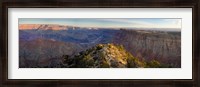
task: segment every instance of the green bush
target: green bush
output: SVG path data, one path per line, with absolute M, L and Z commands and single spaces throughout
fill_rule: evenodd
M 96 48 L 97 50 L 101 50 L 103 47 L 103 45 L 102 44 L 98 44 Z
M 108 63 L 105 61 L 104 60 L 100 67 L 103 68 L 109 68 L 110 67 Z
M 161 65 L 158 61 L 154 60 L 153 60 L 149 62 L 147 62 L 146 67 L 149 68 L 160 68 L 161 66 Z
M 125 51 L 125 50 L 123 46 L 124 45 L 118 45 L 116 46 L 119 50 L 120 51 Z
M 127 60 L 127 67 L 130 68 L 135 68 L 136 67 L 135 60 L 133 57 L 128 57 Z

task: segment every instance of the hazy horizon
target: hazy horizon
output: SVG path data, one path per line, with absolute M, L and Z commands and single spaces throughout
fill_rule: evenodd
M 181 30 L 181 19 L 177 18 L 19 18 L 19 24 L 52 24 L 68 26 L 86 27 L 99 28 L 145 28 L 152 29 L 152 28 L 159 29 L 157 28 L 164 29 L 172 29 Z

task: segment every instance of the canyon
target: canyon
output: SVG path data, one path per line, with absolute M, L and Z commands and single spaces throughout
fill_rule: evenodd
M 73 26 L 50 24 L 20 24 L 19 27 L 19 68 L 48 67 L 62 67 L 65 63 L 65 59 L 62 59 L 64 55 L 69 57 L 73 59 L 73 58 L 81 53 L 85 53 L 87 50 L 92 48 L 100 44 L 113 44 L 113 46 L 122 46 L 126 52 L 128 52 L 139 61 L 152 62 L 150 61 L 155 60 L 164 65 L 168 67 L 177 68 L 181 67 L 181 31 L 168 31 L 160 29 L 149 29 L 145 30 L 141 29 L 130 29 L 120 28 L 122 29 L 103 28 L 81 27 Z M 121 51 L 114 56 L 118 56 L 125 53 Z M 127 65 L 117 64 L 121 67 L 127 67 Z M 122 61 L 122 63 L 127 63 L 127 61 L 125 62 Z M 106 62 L 109 64 L 110 66 L 110 62 Z M 108 54 L 104 56 L 109 56 Z M 104 45 L 106 47 L 108 46 Z

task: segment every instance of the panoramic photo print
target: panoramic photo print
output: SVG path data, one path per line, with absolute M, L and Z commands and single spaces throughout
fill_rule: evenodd
M 181 68 L 181 18 L 18 18 L 19 39 L 19 68 Z

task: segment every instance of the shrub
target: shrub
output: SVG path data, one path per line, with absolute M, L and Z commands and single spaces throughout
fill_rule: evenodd
M 62 58 L 64 59 L 64 63 L 68 63 L 69 59 L 69 55 L 63 55 Z
M 108 63 L 105 61 L 104 60 L 100 67 L 103 68 L 109 68 L 110 67 Z
M 153 60 L 149 62 L 148 61 L 146 67 L 151 68 L 160 68 L 161 66 L 161 65 L 158 61 L 154 60 Z
M 96 48 L 98 49 L 96 50 L 100 50 L 104 47 L 103 46 L 102 44 L 98 44 Z
M 127 67 L 130 68 L 135 68 L 136 67 L 135 60 L 133 57 L 128 57 L 127 60 Z

